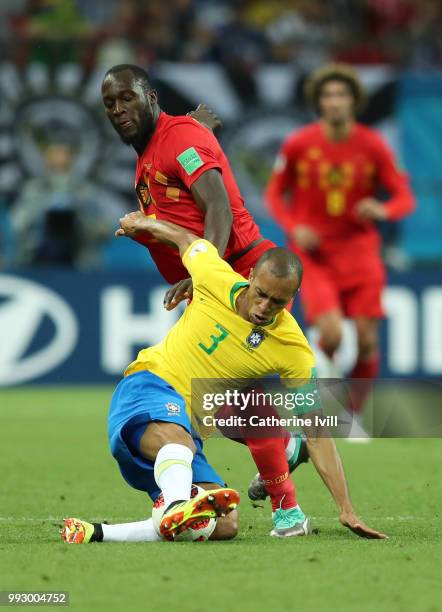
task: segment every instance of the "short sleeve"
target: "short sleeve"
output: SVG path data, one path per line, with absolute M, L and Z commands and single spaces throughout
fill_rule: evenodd
M 184 253 L 182 258 L 184 266 L 186 267 L 192 279 L 193 283 L 194 293 L 198 292 L 212 296 L 226 305 L 232 307 L 231 295 L 241 286 L 248 286 L 247 281 L 233 270 L 228 263 L 223 260 L 219 255 L 217 249 L 209 242 L 203 239 L 200 239 L 193 242 Z
M 222 170 L 220 159 L 220 150 L 218 142 L 211 132 L 196 122 L 183 122 L 172 126 L 166 132 L 161 145 L 162 149 L 167 152 L 167 162 L 164 168 L 165 172 L 168 176 L 174 176 L 186 186 L 189 190 L 192 185 L 202 174 L 210 169 Z

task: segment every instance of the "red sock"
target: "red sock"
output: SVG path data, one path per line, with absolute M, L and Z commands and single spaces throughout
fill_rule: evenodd
M 285 428 L 277 426 L 270 426 L 266 429 L 262 427 L 257 433 L 251 427 L 241 431 L 237 428 L 221 430 L 224 435 L 239 442 L 245 442 L 250 450 L 261 477 L 264 481 L 266 489 L 270 496 L 273 510 L 280 508 L 287 509 L 297 506 L 295 488 L 290 478 L 288 463 L 285 450 L 290 438 L 290 434 Z M 273 406 L 267 406 L 265 401 L 261 404 L 253 407 L 253 413 L 263 418 L 279 415 Z M 217 416 L 226 417 L 235 413 L 236 409 L 226 405 L 217 412 Z M 251 409 L 240 414 L 244 417 L 251 415 Z M 255 391 L 261 389 L 253 387 Z
M 291 434 L 285 427 L 274 426 L 270 431 L 272 436 L 277 436 L 282 442 L 284 446 L 284 457 L 285 455 L 285 450 L 291 439 Z M 247 445 L 246 439 L 240 437 L 240 430 L 237 428 L 230 428 L 226 427 L 224 428 L 218 427 L 219 431 L 226 437 L 236 442 Z M 229 406 L 223 406 L 217 413 L 217 418 L 222 418 L 226 419 L 230 416 L 238 415 L 243 416 Z M 266 407 L 265 412 L 261 416 L 273 416 L 278 417 L 277 411 L 272 407 Z
M 272 507 L 273 511 L 280 507 L 284 509 L 295 507 L 297 505 L 295 488 L 290 478 L 288 465 L 285 453 L 284 439 L 280 438 L 246 438 L 246 443 L 253 457 L 260 474 L 265 483 L 265 486 L 271 498 Z
M 374 380 L 377 376 L 379 369 L 379 356 L 376 355 L 368 360 L 358 360 L 350 376 L 349 386 L 350 404 L 349 409 L 353 412 L 360 412 L 362 409 L 366 400 L 372 389 Z

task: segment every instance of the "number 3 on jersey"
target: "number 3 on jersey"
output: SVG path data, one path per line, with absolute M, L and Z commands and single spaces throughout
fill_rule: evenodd
M 209 355 L 210 355 L 215 351 L 219 344 L 221 342 L 230 334 L 223 326 L 216 322 L 215 326 L 220 333 L 217 337 L 213 334 L 210 335 L 210 340 L 212 340 L 212 344 L 209 346 L 207 346 L 201 342 L 197 345 L 203 350 Z

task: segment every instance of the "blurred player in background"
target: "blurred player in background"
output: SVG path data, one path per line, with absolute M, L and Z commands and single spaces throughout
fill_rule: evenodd
M 146 72 L 137 66 L 119 64 L 107 71 L 102 84 L 102 99 L 108 118 L 124 143 L 133 146 L 138 156 L 135 185 L 141 211 L 147 216 L 176 223 L 194 234 L 210 241 L 217 249 L 219 253 L 238 273 L 247 278 L 251 269 L 263 253 L 276 245 L 262 237 L 257 225 L 245 206 L 227 159 L 213 133 L 189 116 L 171 116 L 160 110 L 156 92 L 152 89 Z M 288 474 L 296 465 L 305 442 L 298 436 L 292 436 L 281 428 L 275 428 L 272 438 L 248 438 L 244 440 L 250 450 L 271 497 L 273 510 L 280 508 L 288 511 L 296 506 L 295 490 Z M 165 308 L 172 309 L 181 301 L 192 296 L 192 282 L 176 250 L 158 241 L 146 232 L 137 232 L 135 240 L 147 247 L 158 269 L 168 283 L 177 283 L 166 295 Z
M 315 70 L 305 84 L 305 97 L 319 115 L 319 120 L 288 136 L 281 148 L 265 194 L 270 212 L 287 233 L 288 244 L 303 260 L 305 275 L 301 293 L 306 321 L 319 330 L 319 345 L 329 365 L 318 376 L 329 377 L 337 376 L 333 361 L 341 342 L 343 316 L 352 319 L 356 329 L 358 349 L 356 362 L 350 376 L 348 409 L 354 413 L 349 437 L 363 439 L 367 437 L 354 414 L 360 412 L 379 369 L 378 336 L 379 321 L 383 316 L 381 295 L 385 282 L 385 270 L 380 254 L 380 238 L 375 222 L 386 220 L 396 221 L 414 210 L 414 200 L 406 176 L 398 169 L 392 152 L 375 131 L 355 121 L 355 116 L 364 105 L 365 93 L 356 72 L 346 64 L 330 64 Z M 390 195 L 386 201 L 377 200 L 381 188 Z

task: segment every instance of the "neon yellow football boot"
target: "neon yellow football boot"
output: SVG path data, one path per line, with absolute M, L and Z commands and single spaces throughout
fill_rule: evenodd
M 184 531 L 195 522 L 210 518 L 222 517 L 226 515 L 236 508 L 240 500 L 239 492 L 229 488 L 218 488 L 220 489 L 207 490 L 203 491 L 190 500 L 175 503 L 166 509 L 160 523 L 159 530 L 161 535 L 167 540 L 173 541 L 177 535 Z
M 59 533 L 64 542 L 68 544 L 84 544 L 89 543 L 94 532 L 94 525 L 86 521 L 75 518 L 68 518 L 64 520 L 63 526 Z

